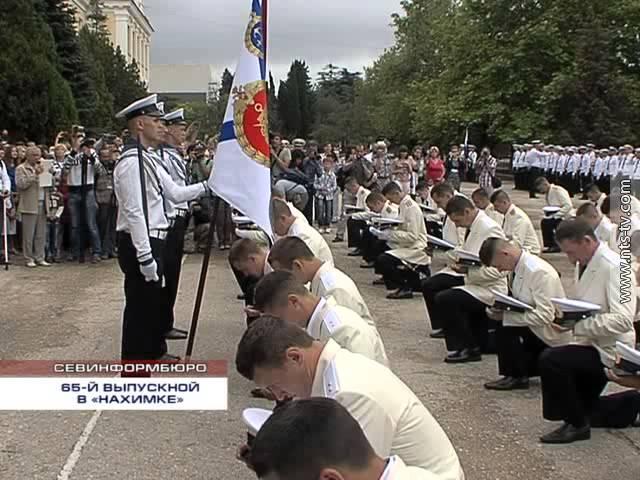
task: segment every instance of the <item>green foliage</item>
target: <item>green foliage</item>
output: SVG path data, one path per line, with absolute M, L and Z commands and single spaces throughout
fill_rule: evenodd
M 3 113 L 3 127 L 8 129 L 13 137 L 19 138 L 24 137 L 43 142 L 55 135 L 56 128 L 60 126 L 69 126 L 76 120 L 77 114 L 70 88 L 58 70 L 59 64 L 53 35 L 35 7 L 43 8 L 30 0 L 3 0 L 0 4 L 0 43 L 3 47 L 3 53 L 0 57 L 0 109 Z
M 295 137 L 308 138 L 311 133 L 314 124 L 315 112 L 315 99 L 308 67 L 304 61 L 295 60 L 292 64 L 286 81 L 281 82 L 278 94 L 278 111 L 282 124 L 282 133 L 287 136 Z

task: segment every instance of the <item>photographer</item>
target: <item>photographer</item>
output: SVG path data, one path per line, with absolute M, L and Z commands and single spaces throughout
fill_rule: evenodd
M 95 162 L 95 194 L 98 207 L 98 224 L 102 246 L 102 254 L 101 258 L 104 260 L 115 257 L 115 242 L 117 211 L 113 185 L 113 172 L 116 165 L 114 151 L 115 145 L 107 142 L 108 138 L 106 136 L 99 148 L 99 162 Z
M 97 215 L 97 206 L 94 186 L 96 155 L 93 149 L 94 141 L 85 137 L 83 127 L 76 127 L 72 133 L 71 140 L 71 146 L 72 150 L 65 160 L 64 165 L 64 173 L 70 193 L 69 206 L 71 218 L 72 254 L 69 260 L 84 263 L 85 237 L 84 232 L 88 229 L 92 253 L 92 263 L 98 263 L 101 259 L 101 241 L 96 219 Z

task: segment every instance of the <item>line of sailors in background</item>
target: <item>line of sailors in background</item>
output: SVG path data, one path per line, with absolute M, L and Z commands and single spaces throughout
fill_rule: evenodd
M 513 145 L 513 151 L 512 168 L 514 173 L 516 189 L 533 191 L 532 181 L 542 174 L 552 182 L 564 187 L 572 196 L 583 191 L 585 187 L 593 183 L 597 184 L 603 192 L 609 193 L 611 182 L 618 182 L 624 179 L 632 180 L 632 190 L 635 195 L 640 195 L 640 149 L 629 145 L 618 147 L 611 147 L 604 149 L 596 149 L 594 144 L 577 147 L 573 146 L 569 147 L 546 145 L 538 141 L 529 144 Z

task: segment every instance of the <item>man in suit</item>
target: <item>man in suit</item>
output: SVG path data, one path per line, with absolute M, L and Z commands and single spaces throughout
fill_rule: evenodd
M 611 249 L 615 251 L 616 235 L 617 226 L 606 216 L 601 213 L 597 206 L 589 202 L 583 204 L 577 209 L 576 218 L 583 220 L 590 225 L 599 241 L 608 245 Z
M 374 268 L 376 259 L 383 253 L 389 249 L 387 242 L 377 238 L 368 228 L 362 231 L 362 253 L 363 261 L 360 266 L 362 268 Z M 399 210 L 398 206 L 392 203 L 383 195 L 379 192 L 372 192 L 366 199 L 367 206 L 371 212 L 384 218 L 396 219 L 399 215 Z M 380 281 L 374 281 L 374 284 L 385 284 L 381 279 Z
M 491 203 L 489 194 L 487 192 L 484 188 L 479 188 L 474 190 L 471 197 L 474 204 L 478 209 L 482 210 L 493 220 L 499 225 L 502 225 L 504 221 L 504 216 L 501 212 L 497 211 L 492 203 Z M 502 191 L 501 189 L 496 191 Z
M 572 263 L 577 263 L 575 298 L 599 305 L 600 310 L 588 318 L 578 321 L 573 328 L 574 342 L 570 345 L 556 347 L 546 350 L 541 356 L 539 365 L 542 383 L 543 403 L 543 415 L 546 420 L 564 422 L 561 427 L 541 437 L 542 443 L 561 444 L 590 439 L 589 418 L 608 380 L 605 374 L 605 367 L 613 367 L 617 340 L 633 348 L 635 341 L 633 319 L 636 311 L 635 278 L 631 269 L 625 267 L 619 255 L 615 253 L 605 244 L 598 241 L 590 225 L 581 220 L 568 220 L 561 223 L 556 232 L 556 241 Z M 628 285 L 628 293 L 622 289 L 621 285 Z M 561 332 L 563 327 L 555 326 Z
M 406 480 L 438 480 L 438 476 L 424 469 L 407 466 L 399 456 L 392 456 L 386 459 L 377 455 L 359 424 L 341 404 L 331 398 L 312 398 L 288 403 L 275 410 L 258 431 L 250 450 L 248 462 L 259 478 L 276 478 L 282 480 L 315 479 Z
M 524 250 L 516 244 L 497 238 L 490 238 L 483 243 L 479 255 L 484 265 L 494 267 L 500 271 L 510 273 L 510 296 L 530 306 L 530 310 L 506 310 L 493 308 L 488 309 L 488 315 L 492 320 L 500 322 L 497 331 L 498 366 L 501 379 L 484 384 L 486 389 L 503 391 L 529 388 L 529 377 L 537 376 L 537 365 L 540 354 L 548 347 L 568 344 L 572 337 L 566 332 L 558 332 L 552 325 L 555 319 L 555 308 L 550 298 L 557 297 L 564 298 L 564 292 L 558 272 L 546 261 Z
M 556 253 L 560 251 L 559 247 L 555 244 L 554 233 L 559 223 L 563 220 L 571 218 L 575 213 L 569 193 L 566 189 L 558 185 L 552 184 L 544 177 L 539 177 L 535 182 L 535 187 L 538 192 L 545 195 L 545 205 L 551 207 L 559 207 L 559 211 L 542 219 L 541 223 L 541 227 L 545 249 L 545 253 Z
M 354 354 L 342 348 L 333 340 L 322 342 L 316 341 L 303 330 L 283 320 L 268 317 L 256 320 L 244 334 L 239 343 L 236 355 L 236 368 L 240 374 L 260 386 L 269 387 L 277 398 L 293 397 L 299 399 L 314 397 L 333 398 L 344 407 L 359 423 L 378 456 L 385 458 L 391 455 L 399 455 L 407 465 L 425 469 L 445 480 L 464 480 L 464 474 L 455 450 L 446 434 L 417 396 L 388 368 L 361 355 Z

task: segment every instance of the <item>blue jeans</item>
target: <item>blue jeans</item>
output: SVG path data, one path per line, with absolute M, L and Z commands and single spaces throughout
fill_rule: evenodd
M 46 225 L 45 248 L 45 256 L 47 259 L 52 258 L 54 259 L 58 257 L 59 254 L 58 249 L 58 233 L 60 230 L 59 224 L 48 220 Z
M 333 209 L 333 200 L 331 199 L 316 198 L 316 215 L 318 222 L 319 227 L 330 227 L 331 225 Z
M 101 255 L 101 243 L 100 236 L 97 224 L 97 204 L 93 189 L 87 190 L 83 193 L 80 189 L 75 189 L 70 192 L 68 204 L 70 210 L 72 250 L 74 257 L 82 257 L 84 254 L 86 239 L 85 234 L 88 230 L 92 253 L 94 256 Z

